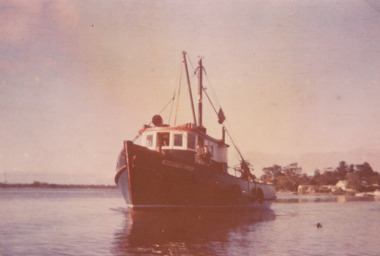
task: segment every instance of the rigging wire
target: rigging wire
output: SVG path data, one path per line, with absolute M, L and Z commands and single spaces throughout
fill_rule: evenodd
M 214 90 L 209 78 L 207 73 L 205 69 L 204 72 L 205 70 L 205 73 L 209 87 L 211 90 L 213 97 L 215 100 L 218 106 L 220 107 L 221 105 L 219 102 L 217 97 L 216 96 L 215 90 Z
M 161 110 L 158 114 L 160 115 L 162 112 L 166 110 L 166 109 L 170 104 L 170 103 L 172 104 L 171 107 L 168 120 L 168 123 L 170 123 L 174 102 L 175 100 L 176 90 L 174 90 L 173 96 L 169 101 Z M 180 63 L 178 69 L 177 78 L 177 82 L 178 80 L 180 84 L 181 83 L 182 77 L 182 71 L 183 67 L 182 66 L 182 62 L 181 60 Z M 137 134 L 133 140 L 131 141 L 135 142 L 140 136 L 140 134 Z M 152 122 L 151 120 L 148 125 L 149 127 L 152 123 Z M 182 56 L 181 54 L 181 59 L 182 60 Z M 179 94 L 178 95 L 179 97 Z
M 211 105 L 215 113 L 218 114 L 217 110 L 216 109 L 209 96 L 206 90 L 206 88 L 202 88 L 204 93 L 205 93 L 206 97 L 208 98 L 209 102 Z
M 241 152 L 234 141 L 230 133 L 227 128 L 223 125 L 223 127 L 227 133 L 230 139 L 236 150 L 242 161 L 244 161 L 244 157 L 243 157 Z
M 223 127 L 227 133 L 227 134 L 229 137 L 237 152 L 242 161 L 245 161 L 240 150 L 237 146 L 232 137 L 232 136 L 224 124 Z M 218 113 L 208 94 L 206 90 L 205 89 L 204 87 L 203 90 L 211 105 L 214 110 L 214 111 L 218 116 Z M 227 124 L 228 122 L 226 118 Z
M 223 125 L 223 127 L 230 139 L 237 153 L 238 158 L 242 159 L 241 160 L 241 161 L 245 162 L 245 160 L 239 148 L 238 147 L 229 131 L 225 125 Z M 219 108 L 221 108 L 215 93 L 211 85 L 211 83 L 207 74 L 206 70 L 204 69 L 205 74 L 208 82 L 209 86 L 210 87 L 217 104 L 219 105 Z M 217 116 L 218 116 L 218 112 L 216 108 L 210 98 L 206 90 L 208 88 L 203 88 L 203 90 L 213 109 Z M 225 120 L 228 126 L 230 127 L 230 126 L 228 121 L 226 117 Z
M 170 103 L 172 103 L 175 99 L 175 93 L 173 96 L 169 101 L 163 108 L 159 113 L 160 114 L 168 107 Z M 151 121 L 150 125 L 152 123 Z
M 186 54 L 188 58 L 187 59 L 190 63 L 191 67 L 192 67 L 194 75 L 195 75 L 195 73 L 197 69 L 198 68 L 194 68 L 194 66 L 190 58 L 187 53 Z
M 225 130 L 233 145 L 236 151 L 238 158 L 240 158 L 242 162 L 245 162 L 245 160 L 240 150 L 234 140 L 231 134 L 227 128 L 226 125 L 223 125 L 223 129 Z M 211 83 L 208 75 L 205 68 L 203 66 L 203 70 L 206 76 L 209 87 L 210 89 L 211 87 L 211 91 L 216 102 L 220 109 L 220 104 L 216 96 L 215 92 Z M 213 109 L 217 116 L 218 116 L 218 112 L 215 106 L 211 100 L 206 90 L 208 88 L 204 87 L 202 88 L 205 94 Z M 230 127 L 230 126 L 228 121 L 226 117 L 225 120 L 228 126 Z M 193 65 L 190 59 L 190 63 L 193 67 Z M 194 71 L 196 72 L 198 69 L 198 68 Z
M 182 71 L 182 58 L 183 60 L 182 53 L 180 57 L 180 61 L 179 63 L 177 75 L 176 82 L 175 84 L 177 85 L 178 82 L 181 82 L 181 78 L 180 78 Z M 174 104 L 174 100 L 173 100 L 169 116 L 168 123 L 169 125 L 171 120 L 172 114 L 172 112 Z M 175 97 L 176 91 L 176 90 L 175 88 L 174 90 L 174 94 L 173 92 L 174 96 L 172 97 Z M 176 85 L 175 87 L 176 89 Z
M 158 114 L 161 114 L 170 104 L 170 103 L 174 102 L 175 98 L 175 93 L 173 96 L 169 101 L 161 110 Z M 140 136 L 140 134 L 138 134 L 138 136 L 137 134 L 133 140 L 133 142 L 139 138 Z M 150 121 L 150 123 L 146 126 L 150 126 L 152 123 L 152 121 Z
M 171 104 L 172 102 L 171 107 L 169 115 L 168 122 L 170 125 L 170 122 L 172 114 L 173 107 L 175 98 L 175 93 L 176 93 L 174 90 L 173 97 L 171 102 Z

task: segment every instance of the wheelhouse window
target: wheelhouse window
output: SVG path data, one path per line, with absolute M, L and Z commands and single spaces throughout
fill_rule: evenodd
M 170 133 L 168 132 L 161 132 L 163 133 L 158 133 L 157 135 L 157 139 L 158 141 L 157 146 L 161 147 L 162 146 L 169 146 L 170 144 Z
M 193 133 L 188 133 L 187 136 L 187 148 L 194 149 L 195 149 L 196 139 L 196 135 Z
M 174 134 L 174 146 L 180 146 L 180 148 L 183 144 L 183 135 L 181 134 Z
M 153 146 L 153 135 L 147 135 L 146 140 L 146 146 L 149 147 Z

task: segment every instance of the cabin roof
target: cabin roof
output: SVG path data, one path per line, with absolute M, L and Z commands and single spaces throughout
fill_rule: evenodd
M 139 134 L 142 134 L 146 132 L 157 132 L 174 131 L 193 132 L 198 134 L 205 138 L 218 144 L 223 145 L 223 144 L 229 147 L 229 145 L 224 142 L 223 139 L 217 139 L 210 136 L 206 134 L 206 128 L 202 127 L 197 127 L 195 124 L 191 123 L 181 125 L 177 126 L 161 125 L 163 126 L 153 126 L 145 125 L 144 128 L 143 128 L 139 130 Z

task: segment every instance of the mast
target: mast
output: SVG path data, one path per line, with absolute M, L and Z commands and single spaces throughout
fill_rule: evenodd
M 181 52 L 183 53 L 183 59 L 185 66 L 187 80 L 189 92 L 191 104 L 193 116 L 195 126 L 196 124 L 197 126 L 196 116 L 194 106 L 192 94 L 189 75 L 187 64 L 186 57 L 186 53 L 185 51 Z
M 198 103 L 198 121 L 199 127 L 202 127 L 202 90 L 203 92 L 202 77 L 203 69 L 202 62 L 202 58 L 200 58 L 199 63 L 199 70 L 198 68 L 199 75 L 199 79 L 198 83 L 199 85 L 198 92 L 199 96 Z

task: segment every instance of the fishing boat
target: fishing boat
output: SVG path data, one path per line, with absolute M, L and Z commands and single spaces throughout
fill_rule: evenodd
M 269 207 L 276 197 L 274 185 L 259 182 L 251 172 L 249 162 L 244 159 L 240 151 L 231 138 L 232 143 L 240 156 L 240 163 L 238 167 L 232 168 L 228 165 L 227 153 L 229 146 L 226 142 L 226 135 L 231 135 L 223 123 L 226 118 L 221 108 L 217 112 L 213 104 L 212 105 L 218 117 L 218 122 L 222 127 L 222 135 L 220 139 L 210 136 L 203 124 L 202 115 L 203 93 L 210 99 L 203 85 L 203 74 L 205 70 L 200 57 L 196 71 L 198 83 L 198 115 L 196 115 L 194 106 L 187 62 L 187 55 L 184 51 L 181 56 L 186 75 L 193 117 L 193 121 L 182 125 L 169 125 L 164 123 L 163 118 L 159 115 L 154 115 L 150 124 L 143 127 L 139 132 L 139 144 L 133 140 L 124 141 L 122 149 L 118 157 L 115 181 L 129 207 L 179 207 L 240 206 L 255 206 Z

